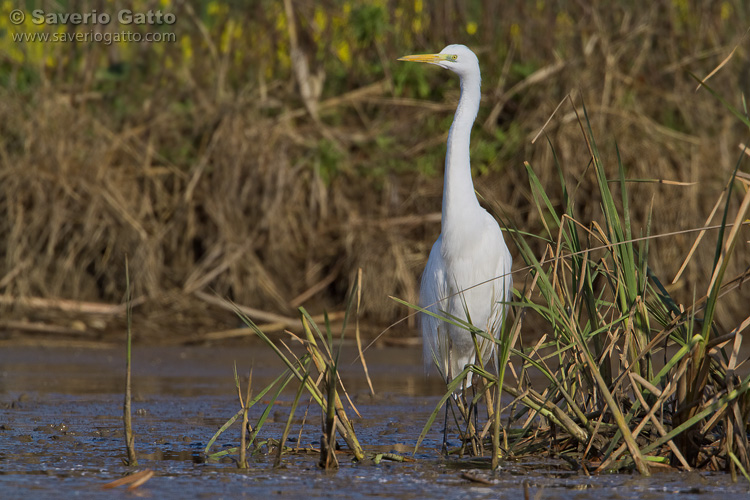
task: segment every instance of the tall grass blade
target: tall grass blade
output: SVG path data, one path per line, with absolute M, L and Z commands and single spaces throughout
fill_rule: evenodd
M 132 397 L 131 382 L 131 355 L 132 333 L 132 303 L 128 257 L 126 255 L 125 262 L 126 288 L 126 316 L 127 328 L 126 351 L 126 384 L 123 411 L 124 428 L 127 454 L 127 465 L 134 467 L 138 466 L 138 462 L 135 447 L 135 439 L 132 427 L 131 401 Z
M 364 355 L 364 352 L 362 346 L 362 341 L 360 333 L 359 320 L 359 313 L 361 305 L 361 294 L 362 272 L 362 268 L 358 269 L 355 291 L 357 299 L 356 305 L 355 336 L 358 352 L 358 358 L 362 365 L 364 372 L 371 394 L 374 395 L 375 393 L 372 382 Z
M 252 387 L 252 369 L 248 376 L 247 389 L 245 398 L 243 400 L 240 393 L 240 400 L 243 412 L 243 417 L 241 427 L 240 451 L 238 467 L 242 469 L 247 468 L 247 461 L 246 457 L 247 447 L 246 442 L 248 423 L 249 402 L 250 402 Z M 235 365 L 235 376 L 237 379 L 236 368 L 236 362 Z
M 281 438 L 279 442 L 278 450 L 276 459 L 274 463 L 274 467 L 279 467 L 281 464 L 281 460 L 285 444 L 287 440 L 298 404 L 306 385 L 307 380 L 310 376 L 307 372 L 299 385 L 291 407 L 289 415 Z

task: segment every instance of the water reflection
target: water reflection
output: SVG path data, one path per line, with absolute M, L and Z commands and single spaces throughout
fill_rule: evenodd
M 233 377 L 234 361 L 242 378 L 253 368 L 253 386 L 258 390 L 283 371 L 284 365 L 259 345 L 241 344 L 231 347 L 135 348 L 133 353 L 134 425 L 141 464 L 157 473 L 140 491 L 155 498 L 166 496 L 260 496 L 268 495 L 313 498 L 347 496 L 434 498 L 524 498 L 598 498 L 604 495 L 619 498 L 697 498 L 748 495 L 746 483 L 732 484 L 726 475 L 667 473 L 648 478 L 625 475 L 588 477 L 552 461 L 508 462 L 494 474 L 481 461 L 443 461 L 436 452 L 443 437 L 437 423 L 426 437 L 414 462 L 352 465 L 344 460 L 337 474 L 324 474 L 317 468 L 315 455 L 287 455 L 281 469 L 273 469 L 264 457 L 254 458 L 250 470 L 238 471 L 232 463 L 204 464 L 201 453 L 211 435 L 240 407 Z M 56 498 L 75 495 L 91 496 L 104 483 L 125 474 L 122 423 L 124 350 L 6 347 L 0 350 L 0 499 L 32 494 L 37 498 Z M 376 393 L 371 395 L 360 363 L 351 363 L 357 357 L 354 346 L 345 347 L 339 366 L 348 391 L 363 417 L 353 420 L 360 440 L 369 452 L 397 452 L 409 457 L 422 428 L 443 392 L 443 383 L 437 376 L 424 377 L 420 350 L 400 348 L 370 349 L 366 357 Z M 314 447 L 320 435 L 320 413 L 310 405 L 301 436 L 300 426 L 307 402 L 302 403 L 290 438 Z M 280 437 L 296 387 L 290 386 L 263 431 L 269 437 Z M 239 428 L 236 424 L 217 443 L 218 448 L 238 445 Z M 254 408 L 250 421 L 257 420 L 264 405 Z M 483 485 L 466 479 L 480 476 Z
M 284 368 L 283 364 L 259 344 L 231 348 L 175 347 L 134 347 L 133 352 L 133 390 L 144 397 L 156 395 L 201 396 L 224 390 L 234 392 L 233 366 L 236 362 L 238 374 L 247 374 L 252 368 L 254 385 L 261 387 L 271 382 Z M 78 394 L 122 393 L 124 387 L 124 350 L 21 347 L 6 347 L 0 353 L 0 395 L 24 392 Z M 391 348 L 372 348 L 366 354 L 370 376 L 374 382 L 376 392 L 394 392 L 405 395 L 439 395 L 444 387 L 437 376 L 425 377 L 419 352 L 415 349 Z M 356 348 L 347 345 L 342 352 L 339 368 L 348 390 L 354 393 L 368 389 L 362 366 L 356 360 Z

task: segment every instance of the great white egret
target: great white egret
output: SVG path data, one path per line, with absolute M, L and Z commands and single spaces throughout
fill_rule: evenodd
M 479 109 L 481 76 L 477 56 L 465 45 L 449 45 L 437 54 L 403 56 L 399 60 L 434 64 L 452 71 L 460 77 L 461 94 L 447 141 L 442 208 L 441 233 L 432 247 L 421 282 L 420 306 L 436 314 L 446 314 L 464 320 L 496 337 L 500 334 L 507 306 L 502 302 L 510 300 L 512 259 L 498 223 L 479 203 L 474 191 L 470 166 L 470 140 L 471 130 Z M 469 364 L 477 362 L 474 340 L 468 330 L 423 313 L 421 319 L 425 369 L 435 362 L 442 377 L 449 383 Z M 495 345 L 481 336 L 476 336 L 483 364 L 488 365 Z M 471 384 L 471 372 L 467 377 L 467 386 Z

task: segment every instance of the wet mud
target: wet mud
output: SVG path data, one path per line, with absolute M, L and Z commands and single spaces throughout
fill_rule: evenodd
M 438 450 L 442 437 L 440 424 L 435 423 L 416 456 L 411 454 L 423 426 L 443 393 L 439 379 L 423 376 L 420 350 L 399 348 L 371 349 L 366 356 L 376 395 L 371 394 L 354 349 L 345 350 L 340 365 L 346 388 L 362 417 L 353 418 L 357 434 L 367 453 L 397 453 L 414 461 L 353 464 L 347 454 L 339 454 L 340 470 L 331 473 L 320 469 L 316 452 L 284 454 L 281 467 L 273 468 L 275 454 L 259 453 L 250 457 L 250 468 L 240 471 L 232 457 L 208 463 L 202 451 L 217 429 L 240 408 L 233 373 L 234 362 L 242 379 L 252 369 L 254 391 L 268 385 L 284 368 L 261 344 L 244 344 L 230 347 L 140 347 L 133 351 L 133 422 L 140 469 L 153 469 L 154 477 L 134 491 L 101 489 L 106 484 L 134 470 L 122 463 L 126 455 L 123 436 L 124 349 L 6 346 L 0 349 L 0 498 L 134 497 L 159 498 L 257 498 L 267 496 L 326 498 L 372 497 L 381 498 L 542 498 L 596 499 L 653 498 L 748 498 L 748 483 L 732 483 L 727 474 L 659 472 L 648 478 L 628 474 L 587 476 L 561 462 L 529 459 L 505 464 L 493 474 L 486 460 L 441 459 Z M 317 448 L 320 432 L 320 413 L 311 405 L 304 423 L 305 403 L 299 405 L 287 445 Z M 281 437 L 294 393 L 292 389 L 271 412 L 271 418 L 261 432 L 260 439 Z M 237 423 L 217 440 L 212 452 L 239 445 L 240 428 Z M 259 405 L 250 411 L 250 422 L 256 421 L 266 405 Z

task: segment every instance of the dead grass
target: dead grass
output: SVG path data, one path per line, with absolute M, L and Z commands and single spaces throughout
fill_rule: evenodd
M 395 18 L 387 25 L 396 30 L 370 44 L 356 42 L 329 26 L 319 37 L 312 24 L 314 2 L 293 1 L 299 46 L 310 66 L 310 74 L 327 76 L 313 116 L 301 98 L 299 76 L 280 62 L 289 34 L 273 30 L 274 6 L 226 13 L 213 23 L 178 6 L 178 35 L 193 40 L 192 58 L 180 60 L 180 44 L 115 56 L 94 44 L 81 49 L 82 70 L 72 63 L 39 73 L 34 65 L 2 59 L 1 67 L 13 76 L 0 89 L 0 208 L 6 216 L 0 220 L 0 292 L 19 297 L 43 297 L 120 303 L 125 285 L 123 259 L 130 258 L 134 297 L 145 299 L 138 316 L 149 318 L 149 340 L 173 333 L 182 324 L 213 330 L 237 326 L 233 315 L 203 302 L 194 292 L 215 292 L 240 304 L 279 314 L 292 315 L 301 298 L 309 311 L 340 309 L 355 269 L 365 269 L 362 310 L 369 324 L 387 324 L 400 318 L 404 310 L 387 298 L 390 294 L 414 301 L 429 246 L 438 233 L 444 135 L 457 93 L 455 82 L 440 73 L 400 74 L 394 58 L 405 53 L 439 50 L 447 41 L 466 43 L 478 51 L 484 70 L 484 100 L 473 142 L 476 186 L 486 203 L 524 230 L 539 234 L 542 222 L 531 208 L 523 161 L 532 162 L 551 200 L 560 203 L 559 183 L 549 147 L 532 139 L 568 92 L 582 91 L 603 156 L 611 156 L 617 138 L 628 177 L 695 183 L 687 186 L 646 183 L 631 186 L 634 234 L 645 228 L 648 207 L 653 203 L 652 235 L 702 226 L 736 156 L 743 132 L 704 90 L 697 92 L 689 72 L 706 76 L 736 47 L 735 55 L 709 82 L 723 95 L 737 100 L 746 85 L 747 51 L 743 36 L 750 18 L 742 1 L 723 2 L 730 16 L 715 6 L 687 6 L 685 12 L 667 0 L 649 3 L 649 9 L 544 5 L 532 13 L 524 1 L 509 6 L 501 16 L 480 16 L 471 9 L 452 11 L 425 5 L 425 32 L 410 37 Z M 568 182 L 588 204 L 577 208 L 583 222 L 597 219 L 599 206 L 575 117 L 567 110 L 545 128 Z M 651 247 L 650 263 L 660 276 L 674 276 L 694 239 L 687 233 Z M 700 263 L 712 261 L 713 245 L 701 245 L 681 280 L 669 292 L 688 303 L 695 289 L 706 289 L 709 279 Z M 247 32 L 231 46 L 235 57 L 211 56 L 231 18 L 247 21 Z M 735 324 L 747 302 L 741 298 L 722 301 L 716 320 L 722 329 Z M 349 43 L 353 61 L 348 68 L 336 55 L 334 45 L 342 40 Z M 91 67 L 106 75 L 115 62 L 127 65 L 126 77 L 102 79 Z M 746 251 L 728 273 L 733 276 L 750 264 Z M 466 35 L 466 21 L 479 21 L 478 35 Z M 4 311 L 10 317 L 31 317 L 21 307 Z M 18 83 L 28 71 L 38 75 L 29 86 Z M 431 89 L 425 97 L 417 94 L 422 83 Z M 343 14 L 330 6 L 329 19 Z

